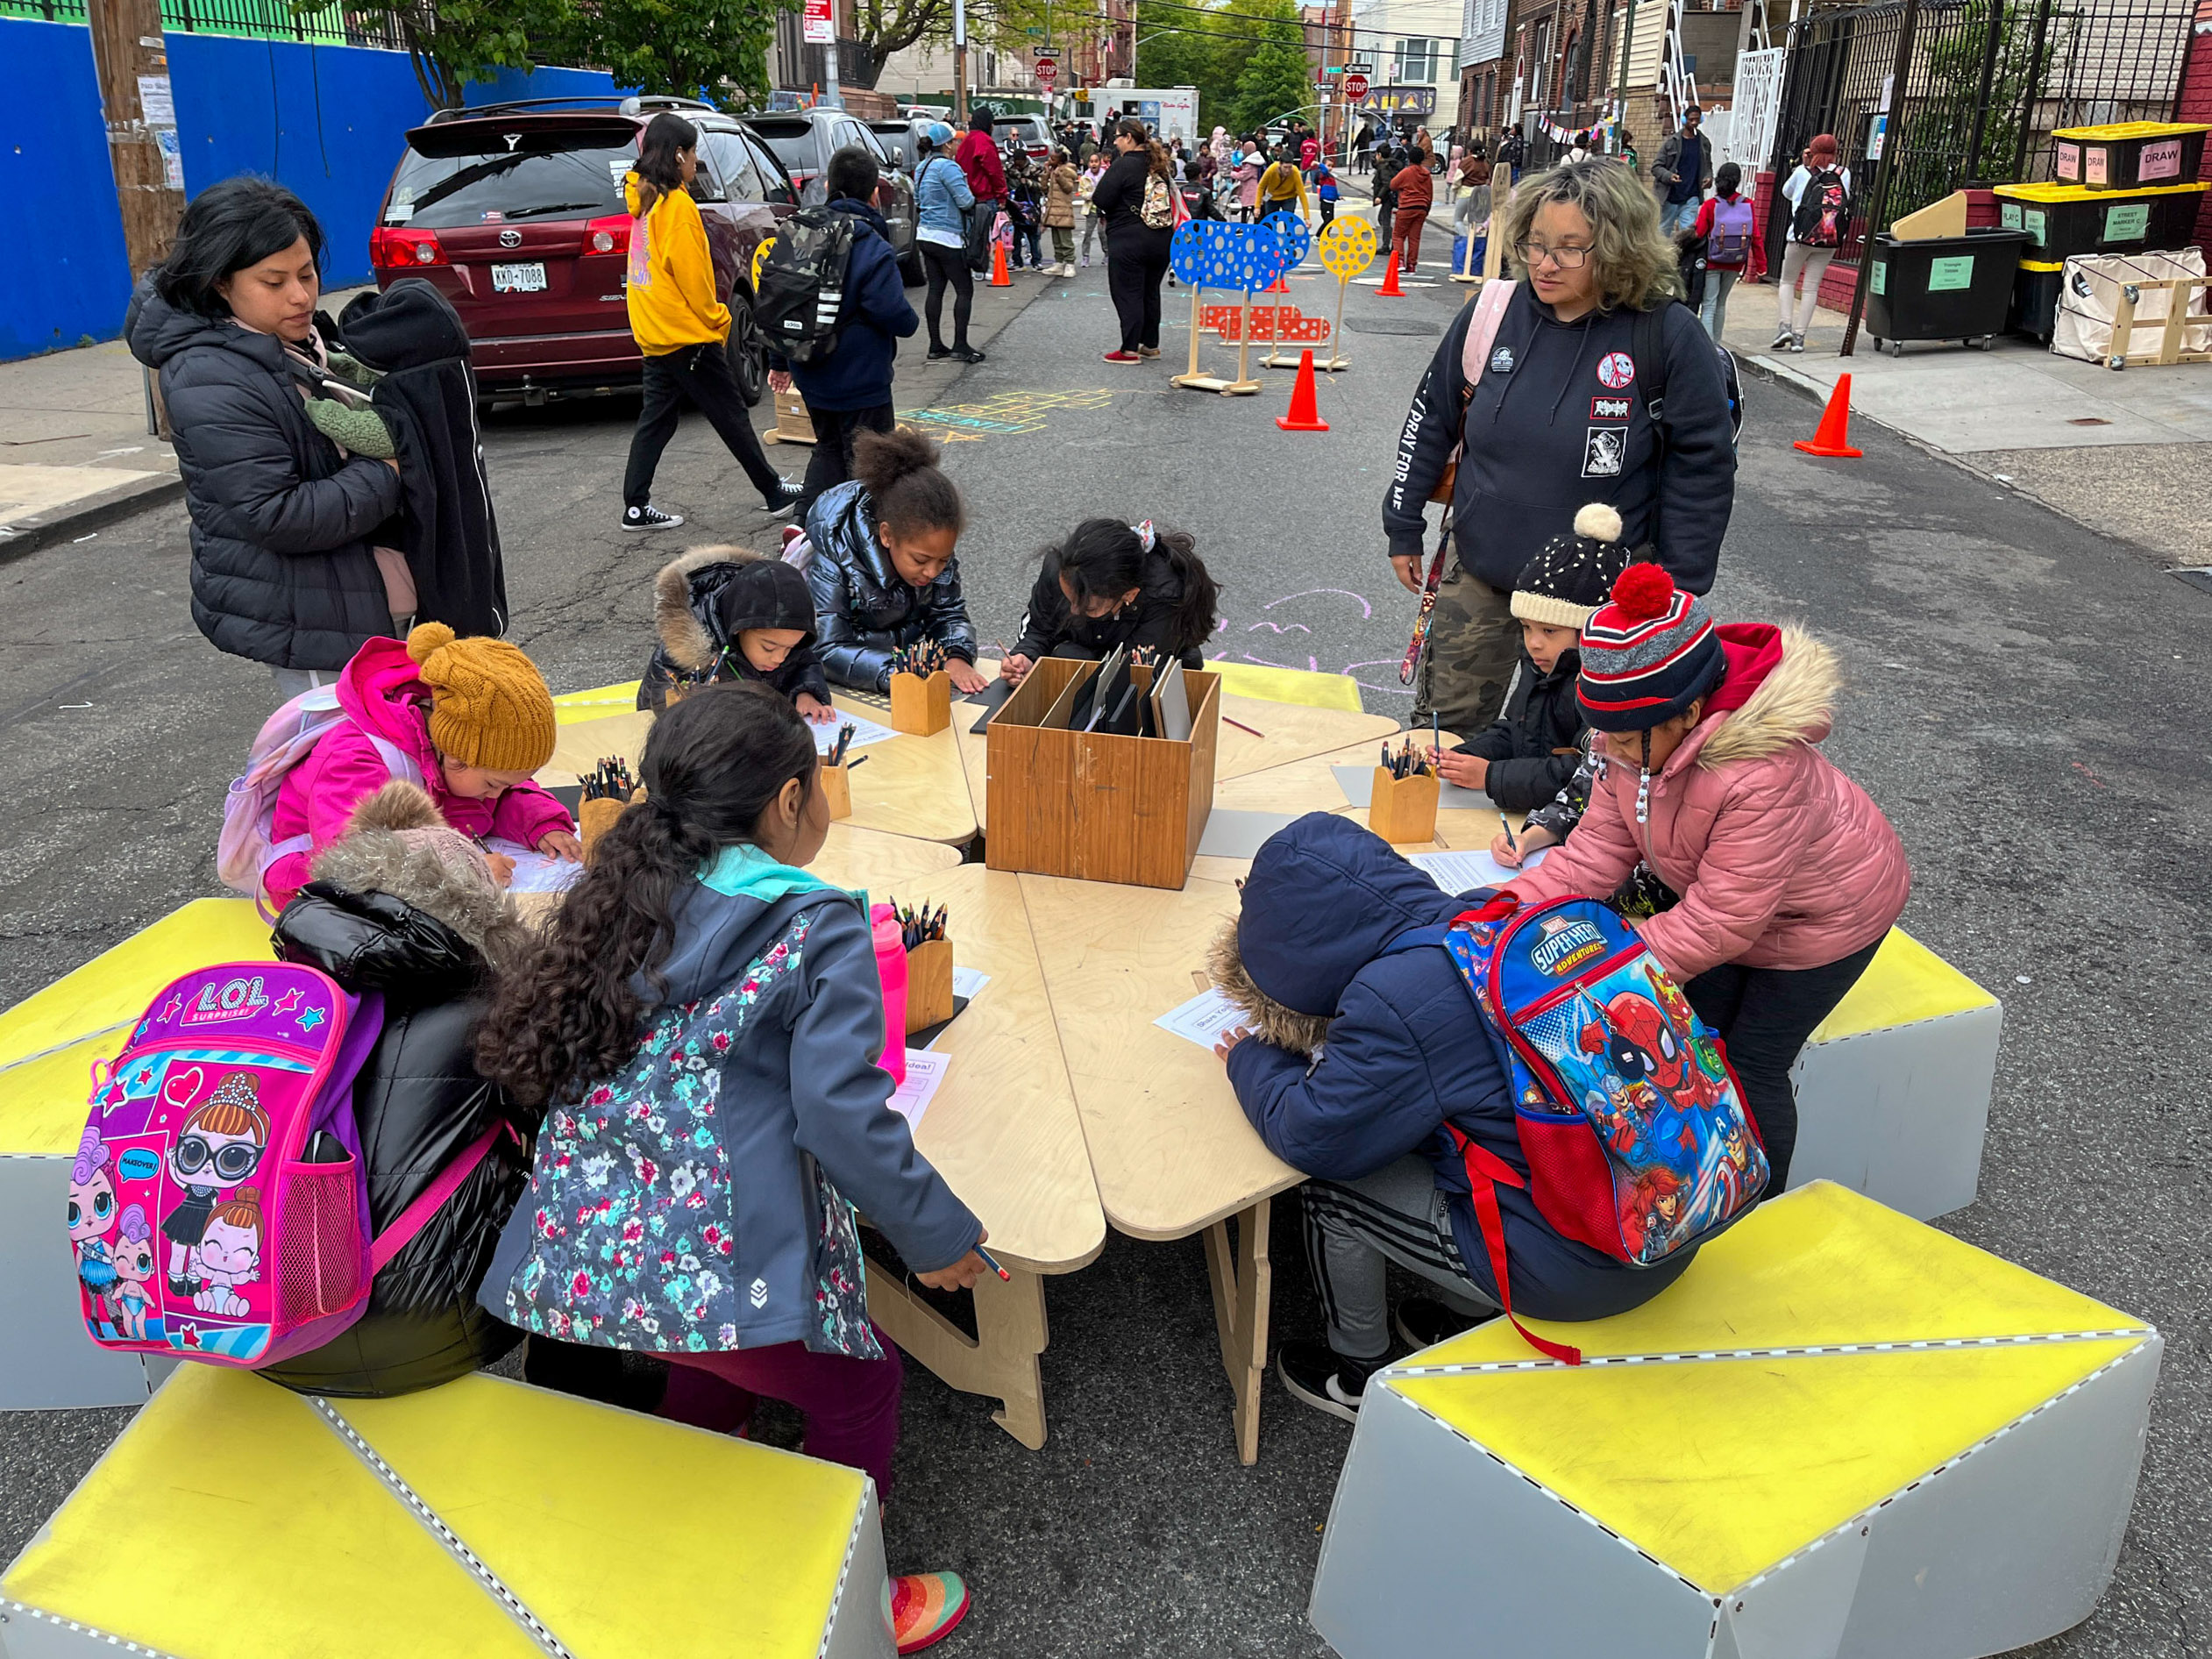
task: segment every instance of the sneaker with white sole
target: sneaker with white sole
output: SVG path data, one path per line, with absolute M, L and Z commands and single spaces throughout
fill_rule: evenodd
M 625 531 L 648 531 L 672 529 L 682 525 L 685 521 L 682 516 L 664 512 L 650 504 L 643 507 L 625 509 L 621 527 Z
M 1474 1328 L 1483 1320 L 1462 1314 L 1438 1299 L 1413 1295 L 1400 1301 L 1394 1317 L 1394 1330 L 1400 1339 L 1416 1351 L 1431 1348 Z
M 1803 354 L 1806 349 L 1803 334 L 1793 334 L 1787 350 L 1793 353 Z
M 1783 327 L 1770 343 L 1769 350 L 1777 351 L 1786 349 L 1793 338 L 1794 331 Z
M 1381 1358 L 1365 1365 L 1340 1356 L 1322 1342 L 1285 1342 L 1278 1351 L 1277 1370 L 1286 1392 L 1303 1403 L 1348 1422 L 1355 1422 L 1367 1380 L 1383 1363 Z

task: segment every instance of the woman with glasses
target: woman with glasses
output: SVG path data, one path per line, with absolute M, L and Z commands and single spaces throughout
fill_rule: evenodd
M 1553 538 L 1567 535 L 1582 504 L 1604 500 L 1621 514 L 1624 544 L 1663 565 L 1682 589 L 1698 595 L 1710 589 L 1733 500 L 1733 423 L 1718 357 L 1694 313 L 1679 303 L 1675 247 L 1660 235 L 1654 199 L 1627 167 L 1595 158 L 1526 178 L 1493 217 L 1518 279 L 1483 361 L 1465 361 L 1472 304 L 1449 326 L 1413 400 L 1383 511 L 1391 562 L 1403 586 L 1421 592 L 1426 502 L 1459 451 L 1448 513 L 1454 556 L 1440 587 L 1417 680 L 1415 713 L 1466 734 L 1496 719 L 1519 651 L 1519 628 L 1508 606 L 1515 573 Z M 1664 386 L 1664 438 L 1650 409 Z

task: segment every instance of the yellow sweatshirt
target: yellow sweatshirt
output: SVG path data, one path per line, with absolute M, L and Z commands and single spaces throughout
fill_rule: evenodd
M 688 345 L 722 341 L 731 325 L 731 314 L 715 296 L 715 274 L 706 233 L 696 203 L 682 189 L 662 195 L 644 217 L 637 217 L 639 181 L 634 171 L 624 177 L 625 200 L 633 216 L 626 288 L 628 320 L 640 351 L 646 355 L 663 355 Z
M 1302 174 L 1292 166 L 1278 162 L 1269 167 L 1259 181 L 1259 192 L 1262 204 L 1295 199 L 1302 216 L 1308 210 L 1308 200 Z

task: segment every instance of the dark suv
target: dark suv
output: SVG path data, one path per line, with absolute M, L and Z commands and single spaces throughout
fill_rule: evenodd
M 719 295 L 732 309 L 731 362 L 748 402 L 757 402 L 766 381 L 765 348 L 753 323 L 752 260 L 757 248 L 798 205 L 799 193 L 775 155 L 736 119 L 703 103 L 677 98 L 630 98 L 620 102 L 545 98 L 440 113 L 407 135 L 409 146 L 388 187 L 370 247 L 380 287 L 409 274 L 426 277 L 452 300 L 468 330 L 480 386 L 487 395 L 518 393 L 533 402 L 547 394 L 632 387 L 639 381 L 639 353 L 628 325 L 624 288 L 631 221 L 623 199 L 622 177 L 636 160 L 639 137 L 654 113 L 671 108 L 701 128 L 700 166 L 692 188 L 708 235 Z
M 828 200 L 824 178 L 829 157 L 838 149 L 855 144 L 867 149 L 876 159 L 882 174 L 873 203 L 888 224 L 891 242 L 904 281 L 913 286 L 925 280 L 916 244 L 917 226 L 912 184 L 877 134 L 864 123 L 841 109 L 817 108 L 802 110 L 749 115 L 744 124 L 772 149 L 798 188 L 802 205 L 817 206 Z

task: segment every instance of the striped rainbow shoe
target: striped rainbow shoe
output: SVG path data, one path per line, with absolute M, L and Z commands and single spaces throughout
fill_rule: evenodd
M 970 1610 L 971 1596 L 964 1579 L 957 1573 L 940 1572 L 899 1576 L 886 1586 L 886 1613 L 900 1655 L 912 1654 L 936 1643 L 959 1625 Z

